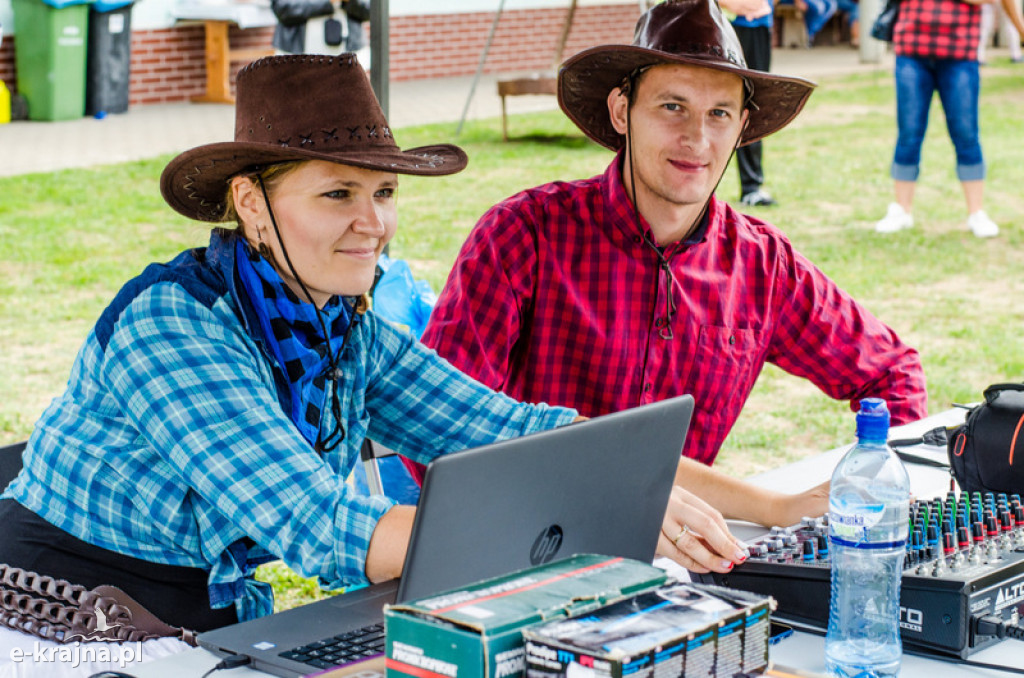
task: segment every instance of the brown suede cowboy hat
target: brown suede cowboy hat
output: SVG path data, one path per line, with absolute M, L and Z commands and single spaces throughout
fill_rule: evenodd
M 737 74 L 749 84 L 748 123 L 740 138 L 740 145 L 748 144 L 783 128 L 800 112 L 816 84 L 800 78 L 781 76 L 747 68 L 740 43 L 731 24 L 724 18 L 716 0 L 666 0 L 643 13 L 636 26 L 632 45 L 604 45 L 585 50 L 568 59 L 561 67 L 558 80 L 558 100 L 563 111 L 588 136 L 605 147 L 616 150 L 622 147 L 625 139 L 612 127 L 606 99 L 611 90 L 622 85 L 626 77 L 637 69 L 660 64 L 687 64 Z
M 398 147 L 365 72 L 353 53 L 332 57 L 316 55 L 292 55 L 261 58 L 245 67 L 238 73 L 235 140 L 199 146 L 176 156 L 163 170 L 160 192 L 173 209 L 190 218 L 213 222 L 222 221 L 229 178 L 251 168 L 288 161 L 318 159 L 374 170 L 415 175 L 447 175 L 463 170 L 468 160 L 462 148 L 447 144 L 420 147 L 404 151 Z

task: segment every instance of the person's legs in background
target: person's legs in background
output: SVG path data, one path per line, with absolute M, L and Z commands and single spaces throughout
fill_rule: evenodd
M 739 147 L 736 152 L 737 166 L 739 171 L 741 188 L 741 203 L 748 206 L 768 206 L 775 205 L 776 201 L 767 191 L 763 190 L 764 177 L 762 164 L 763 146 L 761 140 L 754 143 Z M 772 27 L 756 27 L 734 26 L 735 30 L 743 51 L 748 68 L 769 72 L 771 64 Z
M 980 38 L 977 58 L 979 63 L 983 65 L 986 64 L 988 46 L 991 41 L 994 28 L 996 23 L 994 5 L 990 3 L 981 6 Z
M 796 4 L 799 7 L 803 4 L 804 19 L 808 37 L 808 46 L 813 46 L 814 38 L 837 10 L 837 0 L 798 0 Z
M 978 237 L 993 237 L 998 235 L 999 229 L 983 210 L 983 196 L 986 167 L 980 142 L 979 123 L 979 112 L 980 78 L 978 62 L 965 60 L 938 60 L 936 72 L 936 84 L 945 114 L 947 129 L 954 147 L 957 161 L 956 172 L 964 191 L 968 212 L 967 226 Z
M 1024 59 L 1021 47 L 1021 37 L 1007 16 L 1000 3 L 982 4 L 981 35 L 978 54 L 978 61 L 984 65 L 987 60 L 987 50 L 992 40 L 993 35 L 998 28 L 999 33 L 1000 45 L 1008 45 L 1012 63 L 1021 63 Z
M 912 207 L 915 188 L 920 169 L 921 148 L 927 128 L 931 101 L 936 85 L 933 69 L 934 60 L 912 57 L 896 56 L 894 72 L 895 76 L 898 134 L 891 171 L 896 201 L 889 205 L 886 215 L 875 224 L 876 232 L 891 233 L 913 226 Z
M 860 30 L 859 29 L 859 4 L 858 0 L 837 0 L 838 11 L 846 15 L 846 21 L 850 34 L 850 42 L 852 47 L 859 47 Z

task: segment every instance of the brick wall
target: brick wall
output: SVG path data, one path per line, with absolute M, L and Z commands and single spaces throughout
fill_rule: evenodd
M 193 96 L 204 94 L 205 86 L 204 32 L 202 25 L 187 25 L 168 29 L 134 32 L 132 38 L 132 53 L 130 99 L 132 105 L 186 100 Z M 269 47 L 273 32 L 273 28 L 258 28 L 243 30 L 233 27 L 229 31 L 230 47 L 243 49 Z M 235 72 L 243 66 L 243 62 L 232 63 L 232 87 Z
M 433 15 L 398 17 L 391 20 L 390 52 L 392 79 L 401 80 L 473 74 L 476 69 L 494 18 L 493 13 L 482 12 L 456 15 Z M 486 73 L 550 69 L 567 11 L 558 9 L 505 11 L 498 24 L 485 66 Z M 628 4 L 582 7 L 577 10 L 564 52 L 567 57 L 587 47 L 602 43 L 631 41 L 634 27 L 639 11 L 636 2 Z
M 0 44 L 0 80 L 4 81 L 13 92 L 15 85 L 15 67 L 14 60 L 13 39 L 9 36 L 5 36 Z
M 390 19 L 390 53 L 391 79 L 396 81 L 427 78 L 470 75 L 475 72 L 494 17 L 492 12 L 451 15 L 401 16 Z M 132 36 L 130 103 L 136 105 L 182 101 L 203 93 L 205 84 L 204 38 L 202 25 L 183 25 L 165 29 L 135 31 Z M 544 70 L 550 68 L 566 14 L 561 8 L 505 11 L 496 30 L 485 68 L 488 73 Z M 592 45 L 613 42 L 630 42 L 639 4 L 632 2 L 619 5 L 579 7 L 564 52 L 565 57 Z M 230 38 L 232 48 L 270 47 L 273 28 L 238 29 L 232 26 Z M 15 92 L 14 37 L 6 36 L 0 46 L 0 77 Z M 237 71 L 244 63 L 232 64 L 232 72 Z

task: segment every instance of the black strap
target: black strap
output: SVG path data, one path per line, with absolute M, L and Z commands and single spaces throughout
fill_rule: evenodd
M 904 462 L 946 469 L 950 469 L 949 463 L 934 459 L 911 454 L 893 448 L 898 457 Z
M 934 459 L 920 456 L 901 451 L 899 448 L 920 445 L 925 445 L 947 449 L 949 433 L 954 427 L 941 426 L 927 431 L 920 438 L 892 439 L 888 441 L 888 445 L 892 448 L 899 458 L 905 462 L 948 469 L 950 467 L 949 463 Z

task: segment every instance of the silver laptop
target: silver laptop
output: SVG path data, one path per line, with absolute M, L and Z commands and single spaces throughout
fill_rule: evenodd
M 370 586 L 283 612 L 200 634 L 199 645 L 220 655 L 247 655 L 255 669 L 282 676 L 301 676 L 378 655 L 383 651 L 383 605 L 411 600 L 578 553 L 594 553 L 651 562 L 693 408 L 693 398 L 687 395 L 566 426 L 440 457 L 428 465 L 401 580 Z

